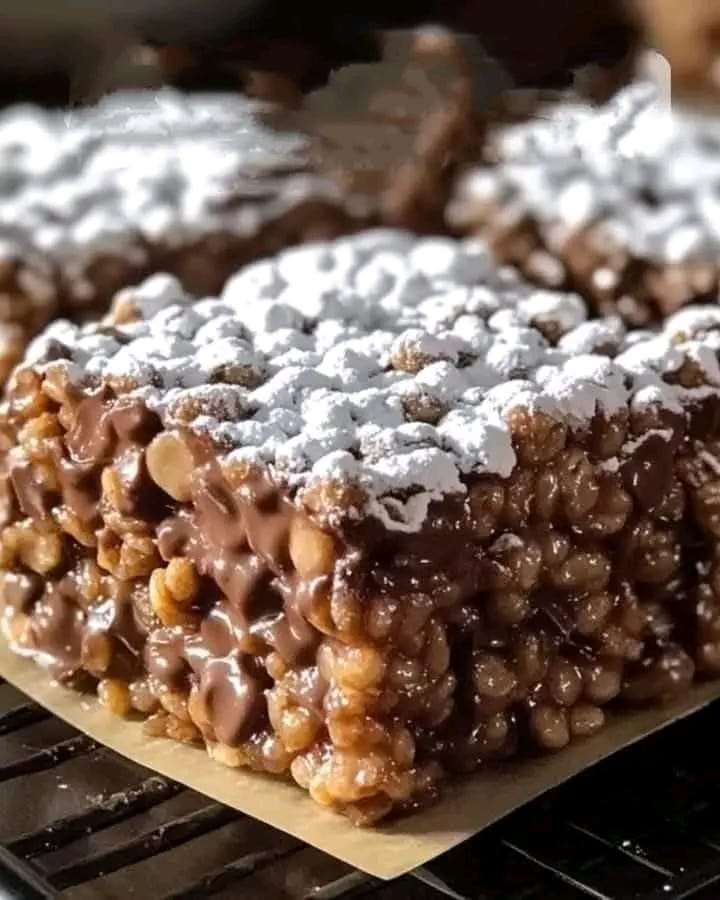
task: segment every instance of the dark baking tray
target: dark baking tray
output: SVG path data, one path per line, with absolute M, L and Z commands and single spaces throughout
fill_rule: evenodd
M 474 900 L 661 900 L 720 898 L 720 705 L 713 706 L 610 759 L 409 876 L 383 884 L 298 841 L 156 775 L 98 746 L 31 702 L 8 684 L 0 684 L 0 896 L 12 898 L 186 898 L 314 900 L 365 897 L 381 900 L 440 900 L 444 896 Z

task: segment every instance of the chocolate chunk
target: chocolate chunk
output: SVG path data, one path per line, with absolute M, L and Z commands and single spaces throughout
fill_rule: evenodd
M 622 465 L 622 475 L 625 486 L 634 495 L 642 510 L 650 512 L 660 504 L 669 491 L 673 476 L 673 456 L 671 444 L 662 437 L 651 433 Z
M 189 672 L 189 667 L 184 657 L 184 650 L 185 636 L 181 631 L 170 629 L 155 629 L 150 635 L 144 651 L 145 663 L 148 673 L 164 685 L 177 689 L 182 687 Z
M 264 686 L 255 675 L 247 671 L 247 663 L 238 651 L 225 657 L 208 660 L 201 668 L 199 684 L 200 696 L 205 702 L 216 737 L 223 743 L 232 746 L 238 745 L 258 727 L 258 719 L 264 712 Z

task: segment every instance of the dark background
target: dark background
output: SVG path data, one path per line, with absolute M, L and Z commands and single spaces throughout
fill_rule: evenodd
M 622 0 L 415 0 L 307 0 L 298 3 L 287 0 L 0 0 L 0 103 L 29 99 L 54 105 L 91 100 L 112 87 L 165 79 L 189 88 L 242 87 L 249 69 L 285 75 L 303 90 L 322 84 L 331 70 L 345 62 L 374 59 L 378 54 L 377 34 L 381 30 L 435 22 L 477 39 L 488 54 L 498 59 L 517 85 L 560 86 L 570 81 L 573 69 L 590 62 L 608 65 L 624 58 L 632 47 L 635 30 Z M 150 47 L 161 58 L 138 55 L 138 46 Z

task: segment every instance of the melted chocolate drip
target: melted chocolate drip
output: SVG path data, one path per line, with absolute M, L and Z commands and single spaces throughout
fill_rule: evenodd
M 165 560 L 181 554 L 192 560 L 200 574 L 213 580 L 223 595 L 204 619 L 197 634 L 188 635 L 178 632 L 150 642 L 147 665 L 154 676 L 169 686 L 177 686 L 192 670 L 217 738 L 233 745 L 245 739 L 264 709 L 263 691 L 272 683 L 250 654 L 243 654 L 238 648 L 251 639 L 275 650 L 288 664 L 295 665 L 313 662 L 320 636 L 305 617 L 314 599 L 330 588 L 326 577 L 305 583 L 292 573 L 287 555 L 288 535 L 294 510 L 268 482 L 258 480 L 238 491 L 230 491 L 215 461 L 206 461 L 197 483 L 192 510 L 182 510 L 159 524 L 158 549 Z M 313 701 L 325 690 L 313 682 Z
M 213 657 L 204 652 L 190 654 L 190 663 L 198 679 L 200 695 L 204 703 L 216 738 L 225 744 L 236 745 L 247 739 L 265 717 L 264 689 L 271 684 L 269 677 L 262 678 L 261 673 L 248 657 L 236 650 L 223 657 Z
M 97 506 L 100 498 L 100 467 L 91 461 L 81 462 L 70 460 L 59 443 L 54 448 L 54 460 L 57 477 L 61 487 L 62 498 L 65 505 L 84 522 L 91 523 L 97 523 L 99 519 Z
M 73 461 L 83 463 L 107 463 L 130 447 L 145 447 L 161 427 L 159 419 L 137 398 L 127 397 L 114 398 L 109 388 L 105 388 L 87 397 L 78 404 L 73 425 L 66 435 L 65 441 Z
M 144 652 L 145 664 L 150 675 L 162 683 L 173 689 L 179 689 L 185 686 L 189 668 L 184 658 L 185 636 L 181 629 L 172 629 L 160 628 L 151 632 Z
M 81 668 L 81 641 L 85 616 L 82 609 L 72 602 L 63 589 L 62 582 L 48 585 L 42 598 L 38 601 L 33 610 L 32 625 L 34 643 L 51 662 L 53 672 L 59 679 L 69 679 Z

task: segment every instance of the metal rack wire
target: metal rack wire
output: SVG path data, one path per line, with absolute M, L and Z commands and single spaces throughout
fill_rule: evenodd
M 236 896 L 326 900 L 366 897 L 379 900 L 440 900 L 443 896 L 473 900 L 649 900 L 694 898 L 706 900 L 720 899 L 720 755 L 717 750 L 718 707 L 712 707 L 600 765 L 413 874 L 389 883 L 379 882 L 283 834 L 137 766 L 98 746 L 26 699 L 7 684 L 0 684 L 0 895 L 12 898 L 74 898 L 156 897 L 170 900 L 209 897 L 225 900 Z

